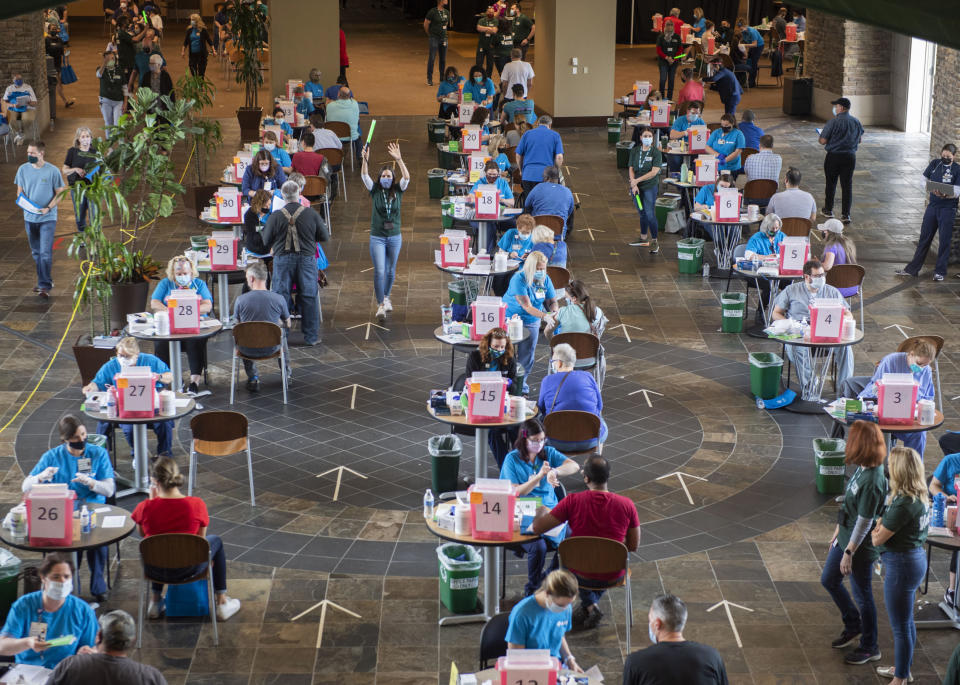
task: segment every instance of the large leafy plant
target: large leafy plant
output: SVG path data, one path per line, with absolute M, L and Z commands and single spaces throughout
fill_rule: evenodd
M 245 107 L 252 108 L 258 107 L 258 92 L 263 83 L 262 62 L 262 54 L 265 46 L 264 41 L 267 34 L 267 24 L 268 20 L 265 6 L 259 6 L 252 2 L 246 0 L 235 3 L 229 16 L 235 44 L 239 52 L 239 61 L 236 72 L 236 82 L 243 85 L 245 89 Z
M 177 81 L 176 88 L 181 100 L 192 101 L 194 104 L 188 115 L 188 124 L 195 132 L 190 134 L 187 142 L 192 142 L 193 165 L 196 185 L 203 185 L 207 167 L 207 158 L 213 155 L 223 140 L 221 122 L 203 116 L 203 110 L 213 104 L 217 90 L 213 82 L 198 74 L 194 75 L 188 71 Z

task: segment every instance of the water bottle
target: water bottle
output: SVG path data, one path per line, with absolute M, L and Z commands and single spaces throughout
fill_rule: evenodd
M 765 405 L 764 401 L 760 396 L 756 397 L 756 405 L 757 409 L 765 409 Z
M 424 518 L 432 520 L 434 515 L 434 497 L 432 491 L 428 488 L 425 493 L 423 500 L 423 514 Z
M 702 271 L 704 279 L 708 279 L 710 276 L 710 264 L 705 262 L 703 265 L 703 271 Z
M 941 492 L 936 494 L 933 499 L 933 504 L 930 525 L 936 527 L 944 527 L 945 525 L 944 519 L 945 515 L 946 501 L 945 495 Z
M 91 524 L 90 513 L 87 506 L 83 505 L 80 513 L 81 531 L 84 535 L 91 533 Z
M 118 418 L 117 397 L 116 391 L 113 386 L 109 386 L 107 393 L 107 418 Z
M 685 160 L 681 165 L 680 175 L 679 178 L 682 183 L 686 183 L 688 176 L 688 167 Z

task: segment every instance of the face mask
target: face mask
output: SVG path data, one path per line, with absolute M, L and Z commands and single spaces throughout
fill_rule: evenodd
M 192 278 L 189 274 L 177 274 L 175 278 L 178 285 L 185 286 L 191 285 Z
M 452 84 L 456 84 L 457 82 L 457 77 L 453 76 L 452 76 L 448 78 L 447 81 Z
M 495 184 L 499 176 L 497 175 L 488 175 L 485 177 L 488 184 Z
M 836 116 L 838 112 L 837 108 L 835 105 L 832 109 L 832 112 L 834 116 Z
M 910 364 L 910 369 L 912 373 L 917 374 L 922 372 L 924 368 L 919 365 L 914 363 L 915 364 Z
M 271 164 L 268 163 L 264 164 L 259 164 L 258 166 L 260 170 L 260 171 L 265 173 L 269 171 L 270 169 L 270 165 Z
M 555 372 L 559 371 L 560 367 L 560 361 L 555 359 L 554 359 L 550 361 L 550 365 L 551 369 Z
M 133 358 L 117 356 L 117 360 L 121 368 L 133 366 L 135 362 Z
M 109 60 L 106 64 L 107 68 L 112 68 L 115 66 L 116 62 L 115 60 Z
M 84 449 L 87 441 L 83 440 L 81 441 L 72 441 L 68 442 L 68 446 L 72 449 L 76 451 L 80 451 Z
M 392 177 L 380 177 L 380 183 L 381 187 L 385 189 L 389 189 L 392 185 Z
M 692 123 L 693 122 L 697 119 L 699 115 L 696 113 L 692 113 L 688 112 L 686 116 L 687 116 L 687 120 Z
M 44 592 L 48 598 L 54 601 L 61 601 L 67 598 L 71 593 L 73 589 L 72 579 L 63 582 L 51 581 L 46 581 L 46 585 Z
M 651 137 L 643 137 L 642 136 L 641 141 L 644 146 L 649 146 L 653 143 L 653 138 Z
M 555 613 L 563 613 L 567 608 L 552 601 L 548 595 L 546 601 L 547 608 L 550 612 Z
M 276 143 L 264 143 L 264 148 L 269 151 L 273 151 L 276 147 Z
M 483 76 L 475 76 L 473 80 L 477 83 L 482 83 L 483 81 Z
M 733 127 L 729 126 L 721 126 L 722 130 L 726 133 L 731 131 Z
M 813 290 L 819 290 L 824 286 L 826 281 L 825 276 L 816 276 L 812 277 L 811 281 L 808 287 Z
M 528 439 L 527 444 L 528 450 L 534 453 L 539 453 L 543 448 L 546 442 L 542 441 L 534 441 Z
M 953 161 L 952 158 L 945 156 L 941 158 L 943 164 L 948 166 L 952 164 Z
M 30 164 L 36 164 L 39 160 L 38 156 L 34 155 L 28 155 L 27 159 Z
M 503 355 L 504 351 L 495 349 L 490 347 L 489 351 L 492 359 L 498 359 Z
M 545 271 L 541 270 L 537 270 L 534 275 L 535 280 L 538 281 L 542 281 L 545 279 L 546 273 Z
M 652 625 L 648 623 L 648 635 L 651 643 L 656 644 L 658 642 L 656 634 Z

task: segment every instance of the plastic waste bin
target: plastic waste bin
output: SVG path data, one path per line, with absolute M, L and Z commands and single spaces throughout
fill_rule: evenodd
M 831 495 L 841 494 L 844 490 L 845 464 L 845 440 L 840 439 L 814 438 L 813 444 L 816 472 L 816 486 L 819 493 Z
M 462 444 L 459 436 L 451 434 L 432 436 L 428 441 L 428 451 L 431 457 L 432 490 L 436 494 L 457 490 L 460 458 L 462 451 Z
M 87 434 L 87 443 L 92 445 L 106 449 L 107 445 L 108 439 L 106 435 L 98 434 Z
M 4 621 L 12 605 L 18 597 L 18 582 L 20 577 L 21 565 L 20 559 L 5 549 L 0 549 L 0 621 Z
M 453 280 L 448 283 L 448 293 L 451 304 L 456 305 L 467 305 L 465 283 L 461 280 Z
M 617 142 L 616 146 L 617 168 L 624 169 L 628 167 L 629 163 L 629 159 L 631 151 L 635 144 L 633 141 L 624 141 L 622 142 Z
M 617 143 L 620 141 L 623 124 L 623 120 L 619 118 L 608 118 L 607 121 L 608 143 L 612 144 Z
M 699 238 L 684 238 L 679 240 L 677 244 L 678 250 L 678 261 L 679 273 L 684 274 L 697 274 L 701 271 L 702 265 L 704 240 Z
M 480 570 L 482 566 L 482 557 L 474 547 L 455 543 L 445 543 L 437 547 L 440 581 L 440 601 L 451 611 L 457 613 L 468 613 L 475 610 L 477 601 Z
M 656 199 L 655 208 L 655 212 L 658 224 L 658 228 L 661 232 L 665 230 L 668 216 L 671 212 L 680 209 L 680 198 L 675 196 L 662 196 Z
M 437 118 L 428 119 L 427 126 L 429 143 L 443 143 L 446 139 L 446 131 L 447 123 L 445 120 Z
M 441 168 L 434 168 L 427 171 L 429 191 L 429 197 L 432 199 L 439 199 L 444 198 L 446 170 Z
M 783 360 L 778 354 L 762 352 L 749 354 L 751 381 L 751 390 L 754 395 L 763 399 L 771 399 L 779 395 L 780 377 L 783 364 Z
M 743 325 L 746 301 L 746 295 L 743 293 L 723 293 L 720 297 L 722 313 L 722 331 L 726 333 L 739 333 L 743 331 Z

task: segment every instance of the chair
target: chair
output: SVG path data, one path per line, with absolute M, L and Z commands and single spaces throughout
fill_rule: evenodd
M 564 218 L 556 215 L 535 215 L 534 219 L 537 225 L 545 225 L 553 230 L 555 238 L 563 240 Z
M 557 293 L 557 298 L 560 299 L 563 295 L 562 291 L 566 288 L 572 278 L 569 270 L 564 267 L 556 266 L 547 266 L 547 274 Z
M 766 179 L 755 179 L 747 182 L 744 187 L 743 194 L 744 202 L 747 203 L 760 205 L 761 209 L 766 207 L 770 198 L 778 191 L 778 185 L 777 181 Z
M 560 544 L 558 550 L 561 567 L 568 570 L 573 569 L 585 574 L 596 575 L 624 572 L 622 577 L 610 580 L 604 588 L 592 587 L 588 589 L 610 589 L 624 586 L 626 594 L 625 602 L 626 622 L 626 654 L 631 648 L 632 605 L 631 586 L 631 572 L 629 568 L 629 552 L 623 543 L 606 538 L 585 536 L 566 537 Z
M 155 535 L 142 539 L 139 546 L 143 571 L 140 587 L 139 598 L 137 649 L 141 648 L 145 599 L 151 582 L 161 582 L 166 585 L 183 585 L 206 579 L 208 587 L 209 609 L 213 633 L 213 641 L 215 646 L 219 644 L 215 605 L 215 596 L 210 568 L 212 563 L 208 541 L 202 536 L 176 533 Z M 184 569 L 204 565 L 203 570 L 191 577 L 176 582 L 150 577 L 148 567 L 168 569 Z
M 595 439 L 599 441 L 601 426 L 600 417 L 589 412 L 574 410 L 557 410 L 546 415 L 543 422 L 545 433 L 549 439 L 567 442 L 579 442 Z M 566 456 L 584 456 L 597 452 L 596 447 L 578 452 L 563 451 Z
M 742 149 L 741 156 L 741 164 L 744 165 L 747 159 L 752 155 L 758 153 L 758 149 L 746 147 Z
M 341 190 L 343 194 L 343 198 L 346 203 L 347 199 L 347 191 L 343 166 L 344 153 L 342 149 L 334 148 L 322 148 L 315 151 L 322 154 L 331 168 L 339 166 L 340 182 Z
M 508 629 L 510 612 L 502 612 L 490 619 L 483 627 L 480 638 L 480 647 L 479 670 L 491 669 L 498 658 L 506 655 L 507 649 L 506 635 Z
M 233 353 L 231 365 L 231 383 L 230 404 L 234 404 L 234 394 L 235 384 L 238 372 L 237 359 L 247 359 L 253 361 L 263 361 L 269 359 L 280 358 L 280 363 L 283 388 L 283 403 L 287 405 L 287 392 L 286 359 L 282 345 L 283 333 L 279 325 L 271 322 L 251 321 L 236 324 L 232 330 L 235 343 Z M 279 346 L 279 350 L 273 353 L 262 357 L 249 356 L 239 352 L 239 347 L 254 348 L 269 348 Z
M 325 121 L 324 128 L 331 130 L 347 145 L 349 145 L 351 153 L 351 171 L 354 172 L 354 148 L 352 138 L 352 132 L 348 123 L 336 121 Z
M 721 124 L 718 122 L 710 122 L 712 123 L 707 123 L 707 125 L 708 131 L 712 133 L 713 131 L 721 128 Z
M 324 211 L 324 217 L 330 234 L 332 237 L 332 225 L 330 219 L 329 199 L 327 193 L 327 179 L 320 176 L 305 176 L 305 185 L 302 194 L 307 198 L 311 200 L 311 206 L 314 204 L 313 199 L 323 203 Z
M 601 347 L 599 338 L 592 333 L 580 332 L 569 332 L 567 333 L 559 333 L 553 336 L 550 341 L 551 350 L 560 344 L 568 344 L 574 349 L 577 359 L 575 370 L 595 370 L 597 366 Z
M 202 454 L 215 457 L 223 457 L 246 451 L 251 506 L 256 506 L 254 488 L 251 451 L 248 435 L 248 420 L 242 413 L 227 411 L 206 411 L 192 417 L 190 424 L 192 436 L 188 476 L 188 496 L 192 495 L 192 491 L 196 483 L 196 475 L 198 467 L 198 455 Z
M 839 288 L 858 287 L 857 297 L 859 298 L 860 310 L 860 329 L 864 331 L 864 300 L 862 286 L 865 274 L 865 270 L 863 266 L 855 264 L 843 264 L 839 265 L 834 265 L 830 270 L 826 272 L 826 284 Z
M 912 342 L 919 339 L 925 340 L 931 343 L 935 349 L 935 356 L 933 361 L 934 369 L 936 376 L 936 383 L 938 398 L 938 406 L 942 412 L 943 405 L 940 374 L 939 372 L 938 359 L 944 344 L 944 338 L 936 335 L 921 335 L 911 337 L 906 339 L 898 346 L 897 351 L 902 352 Z
M 790 218 L 782 218 L 782 224 L 781 231 L 788 237 L 808 237 L 813 226 L 809 219 L 802 217 L 792 217 Z

